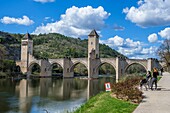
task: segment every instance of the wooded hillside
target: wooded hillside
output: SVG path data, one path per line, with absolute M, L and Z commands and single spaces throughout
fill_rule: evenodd
M 49 34 L 31 35 L 34 45 L 34 54 L 35 58 L 58 58 L 69 57 L 74 58 L 87 57 L 87 52 L 88 40 L 86 39 L 82 40 L 79 38 L 66 37 L 66 36 L 56 33 L 51 33 Z M 20 59 L 20 55 L 21 41 L 24 36 L 24 34 L 14 34 L 3 32 L 0 31 L 0 41 L 1 47 L 5 48 L 7 54 L 6 55 L 6 59 L 18 60 Z M 103 58 L 113 58 L 118 56 L 125 57 L 123 55 L 112 49 L 108 46 L 104 44 L 101 44 L 99 45 L 100 49 L 100 57 Z

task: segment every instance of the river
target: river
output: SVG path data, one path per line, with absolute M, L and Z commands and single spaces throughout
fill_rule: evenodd
M 66 113 L 74 110 L 79 107 L 84 103 L 91 97 L 102 91 L 105 91 L 104 83 L 109 82 L 113 83 L 115 82 L 115 78 L 111 77 L 102 77 L 102 78 L 90 80 L 75 78 L 61 79 L 51 78 L 47 78 L 25 79 L 15 79 L 17 80 L 9 79 L 0 79 L 0 113 L 46 113 L 46 111 L 50 112 L 51 113 Z

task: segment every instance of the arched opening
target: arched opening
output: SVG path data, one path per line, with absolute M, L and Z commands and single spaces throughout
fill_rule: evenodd
M 140 75 L 142 76 L 147 73 L 145 72 L 147 71 L 145 67 L 143 65 L 136 63 L 134 63 L 130 65 L 126 68 L 125 73 L 125 74 L 130 75 Z
M 52 76 L 55 77 L 62 77 L 63 75 L 63 68 L 61 67 L 62 66 L 56 63 L 55 63 L 53 64 L 52 65 L 52 71 L 51 69 L 52 73 Z
M 99 74 L 99 77 L 111 77 L 109 76 L 114 77 L 116 76 L 116 72 L 115 69 L 111 64 L 107 63 L 102 63 L 98 68 L 98 70 L 97 70 Z
M 30 65 L 29 70 L 30 71 L 32 75 L 40 75 L 41 70 L 39 65 L 36 63 L 34 63 Z
M 84 64 L 80 63 L 76 63 L 71 69 L 71 71 L 75 72 L 74 73 L 75 78 L 77 76 L 88 76 L 88 72 L 87 68 Z

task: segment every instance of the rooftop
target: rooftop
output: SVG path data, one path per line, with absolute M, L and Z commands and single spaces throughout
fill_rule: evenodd
M 92 30 L 90 34 L 87 36 L 95 36 L 99 37 L 99 36 L 96 31 L 97 30 Z
M 26 33 L 24 37 L 22 38 L 25 39 L 32 39 L 29 33 Z

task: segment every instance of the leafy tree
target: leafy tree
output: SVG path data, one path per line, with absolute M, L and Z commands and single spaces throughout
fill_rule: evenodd
M 4 46 L 0 44 L 0 60 L 3 60 L 5 58 L 6 52 L 5 46 Z
M 141 65 L 136 63 L 131 65 L 127 68 L 126 73 L 127 74 L 141 74 L 146 73 L 146 71 L 144 67 Z
M 2 71 L 4 67 L 3 62 L 4 59 L 6 54 L 6 51 L 4 46 L 0 44 L 0 71 Z
M 160 47 L 159 47 L 157 52 L 161 59 L 166 62 L 166 66 L 169 67 L 170 67 L 170 39 L 168 39 L 164 40 L 164 41 Z

